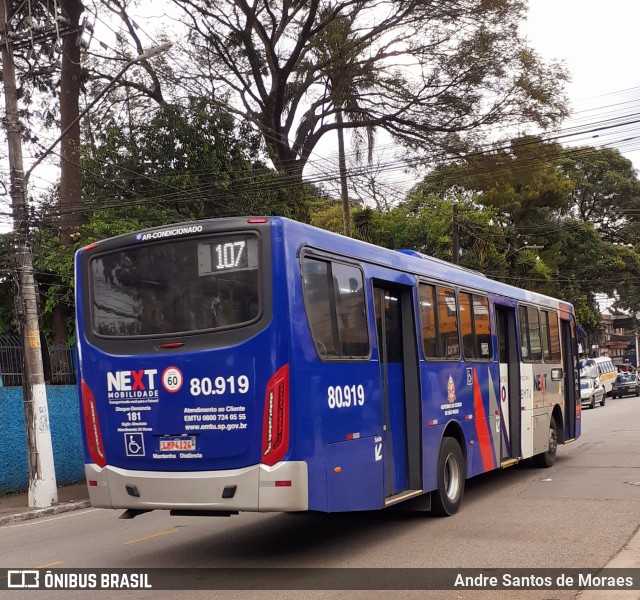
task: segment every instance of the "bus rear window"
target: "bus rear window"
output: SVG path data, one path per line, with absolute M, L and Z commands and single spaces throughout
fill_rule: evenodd
M 245 234 L 204 238 L 189 238 L 133 247 L 97 256 L 90 261 L 91 322 L 96 335 L 121 337 L 171 334 L 203 331 L 238 326 L 256 320 L 260 313 L 258 242 L 257 236 Z

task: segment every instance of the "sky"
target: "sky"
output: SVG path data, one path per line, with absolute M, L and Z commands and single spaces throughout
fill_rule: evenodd
M 622 122 L 638 120 L 640 109 L 640 36 L 638 30 L 640 22 L 640 2 L 633 0 L 529 0 L 529 18 L 521 27 L 536 50 L 546 59 L 563 59 L 573 78 L 566 88 L 575 115 L 571 123 L 589 129 L 588 124 L 607 119 L 618 119 Z M 633 161 L 636 169 L 640 170 L 640 123 L 579 136 L 582 144 L 596 145 L 604 143 L 618 147 L 623 155 Z
M 589 129 L 588 124 L 607 119 L 618 119 L 623 122 L 640 120 L 640 36 L 637 31 L 640 20 L 640 3 L 636 0 L 530 0 L 529 18 L 522 28 L 538 52 L 547 59 L 563 59 L 573 78 L 566 88 L 575 117 L 563 127 L 573 124 Z M 595 146 L 603 143 L 617 147 L 624 156 L 633 162 L 636 170 L 640 171 L 640 123 L 636 123 L 580 136 L 580 143 Z M 600 309 L 606 311 L 612 303 L 612 298 L 600 297 Z

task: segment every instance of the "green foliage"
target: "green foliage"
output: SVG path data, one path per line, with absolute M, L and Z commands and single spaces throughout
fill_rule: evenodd
M 343 216 L 342 205 L 334 201 L 319 201 L 311 204 L 310 209 L 310 224 L 316 227 L 337 233 L 343 233 Z
M 459 242 L 461 254 L 460 265 L 487 273 L 490 277 L 503 278 L 507 271 L 509 257 L 507 240 L 500 218 L 495 209 L 464 201 L 458 203 L 459 237 Z
M 640 184 L 631 161 L 621 156 L 618 149 L 582 147 L 578 148 L 565 149 L 560 165 L 567 177 L 573 182 L 574 186 L 570 196 L 572 216 L 593 225 L 603 239 L 610 242 L 637 244 L 640 242 Z
M 270 181 L 270 175 L 265 167 L 255 159 L 259 152 L 259 138 L 245 126 L 237 127 L 230 116 L 208 101 L 200 99 L 191 101 L 187 107 L 165 105 L 148 120 L 125 130 L 115 121 L 91 133 L 91 144 L 85 149 L 83 195 L 92 213 L 89 226 L 92 237 L 99 238 L 163 223 L 255 212 L 278 199 L 277 189 L 272 188 L 268 194 L 261 195 L 260 180 Z
M 568 208 L 573 183 L 558 167 L 563 155 L 561 146 L 545 142 L 533 135 L 512 139 L 508 146 L 492 152 L 472 154 L 459 163 L 438 168 L 418 186 L 419 191 L 449 196 L 463 192 L 477 203 L 493 209 L 497 215 L 507 218 L 515 234 L 523 234 L 535 224 L 543 223 Z M 535 230 L 528 242 L 535 243 Z
M 569 289 L 565 289 L 565 294 L 564 298 L 571 303 L 574 307 L 577 322 L 587 331 L 594 333 L 598 331 L 601 323 L 601 317 L 593 299 L 589 297 L 588 293 L 578 290 Z
M 355 237 L 374 244 L 393 249 L 411 249 L 444 260 L 452 261 L 452 220 L 453 202 L 415 192 L 407 202 L 388 211 L 381 211 L 368 208 L 355 209 L 353 216 Z M 500 264 L 504 258 L 504 252 L 500 249 L 503 238 L 499 227 L 493 222 L 494 212 L 490 209 L 481 210 L 477 207 L 459 204 L 461 224 L 460 245 L 462 252 L 462 265 L 474 269 L 486 269 L 488 265 L 494 264 L 496 273 L 500 273 Z M 341 217 L 339 204 L 333 204 L 321 212 L 312 213 L 312 224 L 337 232 L 341 232 Z
M 393 209 L 387 212 L 373 212 L 370 225 L 370 236 L 373 243 L 390 248 L 405 249 L 412 249 L 439 258 L 447 260 L 451 260 L 451 206 L 448 202 L 433 198 L 429 198 L 419 205 L 404 205 Z

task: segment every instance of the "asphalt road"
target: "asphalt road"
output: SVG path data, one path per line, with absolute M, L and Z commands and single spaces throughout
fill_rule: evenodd
M 406 567 L 503 568 L 526 567 L 596 568 L 606 566 L 640 527 L 640 398 L 608 399 L 605 407 L 582 411 L 583 435 L 575 442 L 559 449 L 555 467 L 542 471 L 525 464 L 469 480 L 461 513 L 451 518 L 437 518 L 421 513 L 386 512 L 333 515 L 311 514 L 243 514 L 228 518 L 173 517 L 157 511 L 131 520 L 118 520 L 120 511 L 88 509 L 0 528 L 0 567 L 122 568 L 340 567 L 397 568 Z M 100 598 L 268 598 L 379 598 L 526 598 L 555 599 L 576 598 L 576 591 L 445 591 L 383 592 L 306 591 L 276 592 L 239 590 L 220 592 L 210 591 L 98 592 Z M 11 592 L 8 598 L 34 598 L 46 593 L 48 598 L 87 597 L 87 592 Z

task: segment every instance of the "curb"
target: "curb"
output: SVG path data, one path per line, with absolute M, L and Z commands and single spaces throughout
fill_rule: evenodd
M 0 516 L 0 526 L 5 525 L 13 524 L 41 517 L 49 516 L 91 507 L 89 499 L 83 501 L 74 501 L 61 503 L 50 507 L 39 509 L 32 509 L 17 513 L 5 516 Z
M 637 569 L 640 565 L 640 527 L 631 537 L 621 549 L 603 568 Z M 597 590 L 593 589 L 591 590 L 582 590 L 577 597 L 580 600 L 640 600 L 640 590 Z

